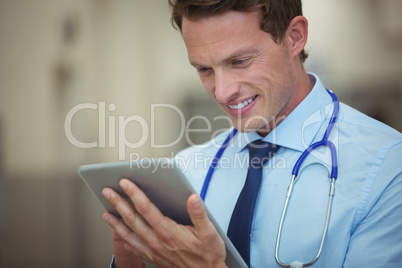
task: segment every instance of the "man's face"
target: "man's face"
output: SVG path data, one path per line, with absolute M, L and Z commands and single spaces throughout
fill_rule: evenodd
M 263 135 L 268 134 L 276 124 L 281 121 L 297 106 L 298 102 L 295 92 L 297 81 L 295 58 L 292 57 L 291 42 L 286 36 L 280 44 L 275 43 L 270 35 L 260 29 L 260 17 L 259 12 L 237 12 L 232 11 L 219 15 L 213 16 L 195 21 L 183 18 L 182 31 L 184 41 L 187 48 L 190 63 L 196 68 L 206 91 L 212 96 L 231 119 L 237 129 L 244 132 L 255 131 Z

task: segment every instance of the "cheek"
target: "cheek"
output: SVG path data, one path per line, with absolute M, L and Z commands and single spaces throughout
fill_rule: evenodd
M 280 94 L 280 92 L 284 86 L 288 81 L 291 77 L 287 77 L 288 68 L 285 62 L 281 61 L 267 61 L 261 62 L 255 67 L 253 74 L 252 81 L 254 81 L 254 85 L 258 87 L 265 95 L 269 95 L 273 99 L 275 95 Z
M 261 92 L 256 92 L 264 95 L 267 94 L 271 94 L 270 91 L 273 87 L 273 83 L 276 81 L 274 73 L 270 72 L 268 67 L 262 65 L 258 66 L 257 66 L 251 70 L 250 71 L 247 77 L 247 80 L 253 89 Z

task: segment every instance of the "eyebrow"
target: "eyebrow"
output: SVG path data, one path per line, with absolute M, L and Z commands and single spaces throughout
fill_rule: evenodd
M 228 62 L 233 60 L 239 58 L 243 57 L 244 55 L 251 54 L 255 56 L 257 56 L 262 53 L 262 51 L 258 49 L 254 48 L 250 49 L 251 48 L 247 48 L 243 49 L 239 49 L 239 50 L 234 52 L 226 58 L 220 62 Z M 205 65 L 190 61 L 190 64 L 196 68 L 204 67 L 208 67 Z

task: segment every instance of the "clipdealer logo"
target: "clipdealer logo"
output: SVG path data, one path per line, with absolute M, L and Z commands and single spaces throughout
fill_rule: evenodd
M 116 108 L 115 104 L 106 105 L 106 102 L 102 101 L 98 103 L 82 103 L 72 107 L 66 115 L 64 123 L 64 128 L 65 134 L 69 142 L 76 147 L 84 149 L 97 148 L 113 148 L 118 147 L 119 160 L 125 160 L 126 152 L 127 148 L 137 149 L 145 145 L 150 138 L 151 144 L 151 148 L 167 148 L 176 145 L 184 136 L 189 145 L 196 145 L 191 141 L 190 134 L 194 132 L 212 132 L 212 126 L 210 120 L 203 116 L 195 116 L 189 119 L 186 124 L 184 115 L 178 107 L 170 104 L 151 104 L 151 120 L 150 125 L 142 116 L 138 115 L 122 116 L 124 115 L 108 115 L 106 113 L 115 112 Z M 156 111 L 159 109 L 168 109 L 174 112 L 179 116 L 180 124 L 180 132 L 175 140 L 166 144 L 157 144 L 155 140 L 155 129 Z M 93 110 L 98 112 L 98 139 L 90 142 L 85 142 L 78 139 L 74 136 L 72 128 L 74 118 L 78 117 L 83 110 Z M 126 136 L 126 130 L 129 124 L 136 124 L 140 126 L 138 132 L 140 135 L 139 141 L 134 142 L 129 141 Z M 196 120 L 200 120 L 204 121 L 206 127 L 201 129 L 191 128 L 191 124 Z M 212 120 L 226 120 L 229 126 L 231 123 L 230 119 L 225 116 L 217 116 Z M 211 137 L 214 137 L 223 131 L 220 130 L 213 133 Z
M 72 107 L 66 115 L 64 126 L 65 134 L 70 143 L 76 147 L 85 149 L 94 148 L 113 148 L 118 147 L 118 160 L 126 160 L 126 148 L 137 149 L 144 146 L 150 138 L 151 148 L 167 148 L 175 145 L 181 141 L 183 136 L 189 145 L 194 146 L 201 149 L 210 146 L 217 148 L 221 148 L 221 143 L 217 143 L 214 138 L 227 129 L 221 129 L 212 133 L 212 129 L 211 120 L 203 116 L 198 115 L 191 118 L 186 123 L 184 115 L 178 107 L 170 104 L 150 104 L 151 120 L 150 125 L 146 119 L 139 115 L 134 115 L 126 116 L 109 114 L 116 111 L 116 104 L 105 105 L 107 103 L 102 101 L 98 103 L 82 103 Z M 300 141 L 302 146 L 307 149 L 311 143 L 322 137 L 327 126 L 332 109 L 333 104 L 328 104 L 324 108 L 314 111 L 302 121 L 299 128 L 300 132 Z M 179 116 L 180 124 L 180 133 L 174 141 L 166 144 L 157 144 L 155 141 L 155 127 L 156 111 L 159 109 L 168 109 L 174 112 Z M 98 117 L 98 139 L 90 142 L 81 141 L 74 136 L 72 126 L 74 118 L 78 117 L 85 110 L 92 110 L 97 111 Z M 310 152 L 312 161 L 318 161 L 327 165 L 331 164 L 330 152 L 326 147 L 317 149 Z M 209 143 L 201 144 L 194 144 L 190 137 L 190 133 L 203 132 L 211 133 L 211 139 Z M 140 135 L 139 141 L 134 142 L 129 141 L 126 136 L 126 129 L 129 124 L 139 124 L 138 132 Z M 272 143 L 277 144 L 278 137 L 277 128 L 277 122 L 281 122 L 284 118 L 276 118 L 270 134 Z M 339 140 L 337 123 L 335 125 L 330 136 L 330 139 L 338 149 Z M 205 122 L 206 127 L 201 129 L 191 128 L 191 124 L 196 120 L 201 120 Z M 268 122 L 266 118 L 258 115 L 247 119 L 245 123 L 246 128 L 252 131 L 252 129 L 247 128 L 248 124 L 256 119 Z M 228 126 L 233 126 L 230 118 L 226 116 L 215 116 L 212 121 L 225 120 Z M 241 139 L 239 135 L 235 135 L 237 139 Z M 134 158 L 139 158 L 135 153 Z M 236 146 L 232 142 L 230 146 Z M 160 110 L 165 113 L 167 110 Z M 105 137 L 108 132 L 108 139 Z M 130 154 L 130 161 L 133 159 Z M 236 121 L 241 121 L 240 117 Z M 238 141 L 236 144 L 241 145 Z

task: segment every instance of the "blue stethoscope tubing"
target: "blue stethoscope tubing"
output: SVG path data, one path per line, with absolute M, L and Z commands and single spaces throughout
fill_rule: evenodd
M 285 203 L 278 228 L 275 250 L 275 258 L 278 264 L 283 267 L 308 267 L 315 263 L 320 256 L 322 251 L 328 227 L 332 205 L 332 201 L 335 191 L 335 181 L 338 175 L 338 170 L 337 155 L 335 145 L 328 139 L 339 114 L 339 101 L 335 93 L 327 89 L 327 90 L 333 101 L 334 105 L 332 114 L 326 130 L 321 140 L 310 145 L 302 154 L 297 161 L 292 171 L 292 178 L 287 190 Z M 326 146 L 330 149 L 331 155 L 331 163 L 332 167 L 330 177 L 330 186 L 326 217 L 320 244 L 318 251 L 314 259 L 307 263 L 296 261 L 290 264 L 282 263 L 279 258 L 279 247 L 283 223 L 287 210 L 290 198 L 292 194 L 294 184 L 298 175 L 301 166 L 303 162 L 311 152 L 322 146 Z
M 279 246 L 283 223 L 295 181 L 297 177 L 301 166 L 303 162 L 311 152 L 322 146 L 325 146 L 329 148 L 331 153 L 331 163 L 332 167 L 330 177 L 331 178 L 330 183 L 329 197 L 326 216 L 322 238 L 318 252 L 315 258 L 310 262 L 306 264 L 302 263 L 302 267 L 311 266 L 318 259 L 321 254 L 327 231 L 331 210 L 332 199 L 335 191 L 335 181 L 338 175 L 338 170 L 337 155 L 335 145 L 328 139 L 332 131 L 333 127 L 337 120 L 339 112 L 339 101 L 335 93 L 327 89 L 328 93 L 331 97 L 334 105 L 331 117 L 326 130 L 321 140 L 310 145 L 301 155 L 297 161 L 292 171 L 292 178 L 286 194 L 286 199 L 278 229 L 275 250 L 275 258 L 278 264 L 284 267 L 291 267 L 291 264 L 284 264 L 279 259 Z M 235 127 L 228 136 L 216 154 L 210 166 L 203 185 L 200 196 L 204 201 L 214 172 L 223 153 L 231 141 L 238 131 Z
M 236 134 L 238 131 L 235 127 L 219 149 L 211 163 L 210 167 L 206 176 L 200 195 L 200 196 L 204 202 L 206 195 L 213 174 L 222 155 L 225 150 L 230 142 Z

